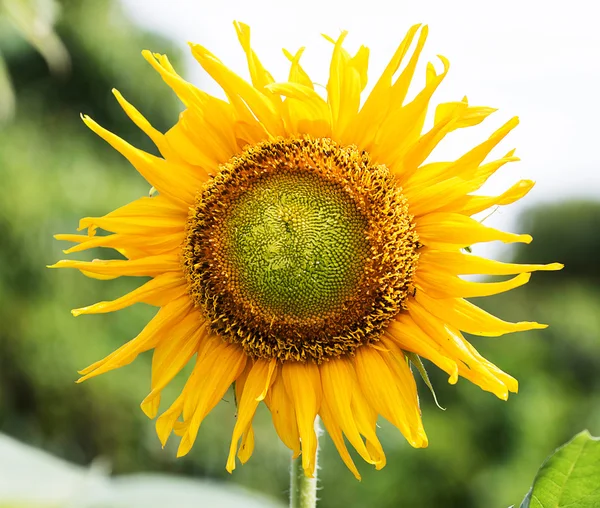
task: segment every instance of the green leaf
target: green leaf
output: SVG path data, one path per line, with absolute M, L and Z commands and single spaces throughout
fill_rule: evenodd
M 429 389 L 433 397 L 435 403 L 438 408 L 444 411 L 446 410 L 439 403 L 434 389 L 427 372 L 424 366 L 420 357 L 416 354 L 412 352 L 405 352 L 405 356 L 411 364 L 415 366 L 424 382 Z
M 578 434 L 569 442 L 560 448 L 544 462 L 537 474 L 531 489 L 523 501 L 520 508 L 595 508 L 600 507 L 600 438 L 592 437 L 587 430 Z

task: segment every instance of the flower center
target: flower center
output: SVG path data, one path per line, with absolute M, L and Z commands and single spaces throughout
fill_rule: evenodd
M 351 353 L 362 344 L 376 341 L 384 327 L 405 305 L 418 258 L 418 239 L 402 193 L 384 165 L 371 165 L 369 155 L 352 146 L 342 148 L 329 139 L 291 138 L 257 144 L 229 161 L 198 195 L 196 205 L 189 217 L 183 260 L 191 297 L 204 309 L 214 331 L 230 341 L 238 343 L 253 357 L 321 361 L 333 356 Z
M 260 177 L 241 195 L 237 198 L 223 219 L 222 230 L 222 259 L 227 273 L 231 274 L 238 294 L 243 295 L 264 313 L 272 316 L 278 321 L 292 321 L 318 318 L 332 312 L 342 312 L 344 304 L 358 288 L 362 277 L 364 264 L 369 255 L 370 245 L 365 237 L 366 221 L 349 195 L 338 185 L 312 173 L 304 172 L 278 172 Z

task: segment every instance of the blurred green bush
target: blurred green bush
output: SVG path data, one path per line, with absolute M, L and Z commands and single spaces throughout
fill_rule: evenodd
M 81 215 L 101 215 L 148 192 L 148 186 L 123 159 L 83 126 L 78 116 L 82 111 L 140 148 L 155 152 L 154 147 L 126 118 L 109 91 L 115 86 L 163 132 L 176 121 L 181 105 L 139 54 L 142 49 L 168 53 L 176 68 L 180 58 L 172 43 L 133 26 L 114 1 L 61 1 L 62 12 L 56 30 L 72 58 L 71 74 L 51 75 L 43 58 L 14 32 L 3 30 L 0 45 L 16 91 L 16 119 L 0 132 L 0 431 L 85 466 L 97 457 L 107 457 L 116 473 L 158 471 L 213 478 L 243 484 L 285 500 L 288 486 L 288 454 L 276 436 L 265 409 L 257 414 L 255 457 L 229 477 L 224 468 L 235 411 L 233 397 L 227 397 L 209 417 L 190 456 L 176 460 L 173 442 L 162 451 L 152 425 L 137 406 L 150 388 L 149 356 L 137 360 L 132 366 L 75 386 L 76 371 L 99 359 L 138 333 L 155 310 L 139 306 L 110 315 L 71 317 L 69 309 L 116 297 L 138 285 L 138 280 L 118 280 L 100 283 L 72 271 L 50 271 L 44 267 L 63 257 L 62 245 L 52 239 L 53 233 L 74 231 Z M 524 230 L 533 234 L 535 243 L 514 252 L 517 261 L 536 262 L 560 261 L 568 265 L 561 273 L 535 274 L 527 287 L 485 301 L 486 308 L 507 320 L 535 320 L 552 324 L 550 329 L 494 338 L 476 338 L 473 343 L 483 354 L 522 381 L 520 393 L 504 403 L 464 381 L 450 387 L 444 374 L 429 369 L 445 413 L 437 409 L 424 385 L 421 391 L 424 418 L 431 444 L 427 450 L 412 450 L 395 430 L 382 421 L 380 430 L 389 465 L 379 473 L 362 464 L 363 482 L 356 482 L 342 463 L 328 438 L 323 438 L 321 508 L 372 507 L 503 507 L 520 502 L 546 454 L 582 428 L 600 433 L 600 297 L 598 264 L 600 203 L 559 203 L 532 210 L 523 217 Z M 165 398 L 173 397 L 186 377 L 183 372 Z M 101 257 L 97 251 L 86 258 Z

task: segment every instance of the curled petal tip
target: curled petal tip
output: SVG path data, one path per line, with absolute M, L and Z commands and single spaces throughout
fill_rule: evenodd
M 532 242 L 533 238 L 531 235 L 527 234 L 521 234 L 523 235 L 519 235 L 519 240 L 520 242 L 528 244 Z

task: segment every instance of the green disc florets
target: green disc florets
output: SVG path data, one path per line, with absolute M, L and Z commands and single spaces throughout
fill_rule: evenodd
M 279 173 L 263 176 L 235 201 L 223 221 L 223 253 L 231 272 L 235 272 L 239 287 L 255 304 L 279 319 L 286 318 L 298 319 L 317 318 L 340 307 L 350 297 L 361 277 L 370 246 L 365 236 L 366 220 L 340 186 L 310 173 Z
M 214 331 L 228 340 L 239 344 L 253 357 L 319 362 L 334 356 L 351 353 L 360 345 L 377 340 L 383 328 L 404 307 L 418 259 L 418 239 L 402 193 L 384 165 L 371 165 L 369 155 L 353 147 L 341 147 L 329 139 L 291 138 L 262 143 L 249 148 L 219 168 L 219 172 L 198 195 L 196 205 L 189 217 L 183 260 L 191 297 L 204 309 Z

